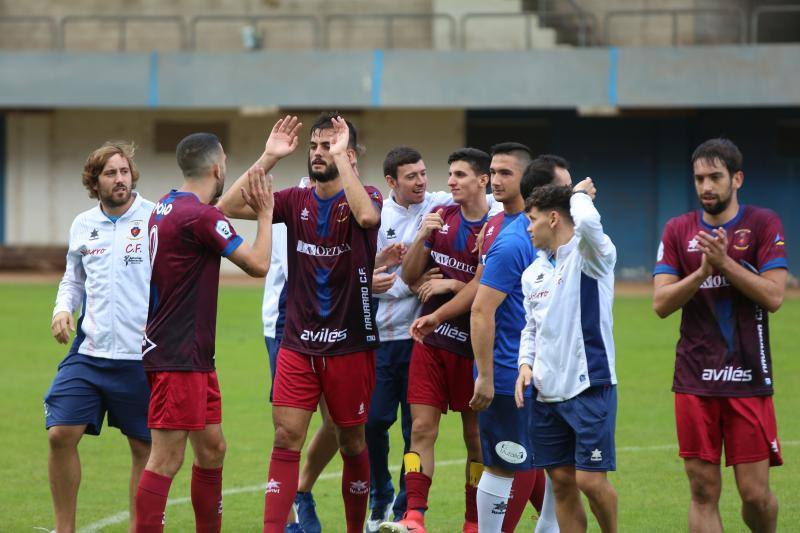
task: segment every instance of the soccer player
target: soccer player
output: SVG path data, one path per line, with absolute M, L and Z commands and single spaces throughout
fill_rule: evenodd
M 751 531 L 776 531 L 778 501 L 769 488 L 769 467 L 782 464 L 773 403 L 773 378 L 767 314 L 778 310 L 783 300 L 788 267 L 781 219 L 771 210 L 738 203 L 738 190 L 743 186 L 742 154 L 731 140 L 718 138 L 703 142 L 692 155 L 695 190 L 703 208 L 671 219 L 665 227 L 654 272 L 654 310 L 663 318 L 682 308 L 682 313 L 673 384 L 679 450 L 689 481 L 691 497 L 689 531 L 722 532 L 718 503 L 722 487 L 720 467 L 721 450 L 724 444 L 726 464 L 733 467 L 742 504 L 742 518 Z
M 616 382 L 612 328 L 612 311 L 616 249 L 608 236 L 603 233 L 600 216 L 593 203 L 596 190 L 590 177 L 573 188 L 549 185 L 536 189 L 526 201 L 526 214 L 530 221 L 528 228 L 534 245 L 539 251 L 535 260 L 525 271 L 522 278 L 526 324 L 521 334 L 518 365 L 519 371 L 515 392 L 517 406 L 523 407 L 526 389 L 533 382 L 538 394 L 533 406 L 531 433 L 535 467 L 547 469 L 555 494 L 557 522 L 563 531 L 586 531 L 587 522 L 580 495 L 585 494 L 603 532 L 617 531 L 617 495 L 607 478 L 607 471 L 615 469 L 614 433 L 616 414 Z
M 553 182 L 559 185 L 571 185 L 566 161 L 555 156 L 541 156 L 529 164 L 530 150 L 519 143 L 508 142 L 492 147 L 491 179 L 495 198 L 503 202 L 504 210 L 490 219 L 484 232 L 482 264 L 474 279 L 480 283 L 471 310 L 472 343 L 476 365 L 474 392 L 470 405 L 479 415 L 484 471 L 478 486 L 478 504 L 479 530 L 487 532 L 514 531 L 528 500 L 537 488 L 534 505 L 540 513 L 536 528 L 539 532 L 557 529 L 553 506 L 546 508 L 548 516 L 541 512 L 545 481 L 544 471 L 533 469 L 529 433 L 531 406 L 530 392 L 526 390 L 525 407 L 517 410 L 514 399 L 520 336 L 525 323 L 521 285 L 522 272 L 534 261 L 536 251 L 527 232 L 528 221 L 524 214 L 524 199 L 538 186 Z M 508 502 L 513 489 L 514 499 Z
M 407 493 L 407 510 L 401 521 L 381 523 L 381 531 L 424 531 L 424 512 L 427 508 L 428 494 L 434 471 L 434 448 L 441 416 L 448 408 L 461 413 L 464 440 L 467 448 L 467 482 L 465 487 L 466 505 L 464 531 L 477 531 L 476 486 L 482 470 L 477 415 L 468 405 L 472 392 L 472 350 L 470 342 L 469 314 L 465 313 L 445 323 L 413 347 L 409 371 L 407 402 L 411 405 L 412 424 L 411 451 L 404 456 L 405 477 Z M 456 205 L 433 208 L 425 217 L 403 261 L 401 278 L 407 284 L 413 284 L 431 267 L 438 267 L 444 278 L 430 280 L 418 291 L 423 304 L 422 313 L 427 314 L 449 300 L 474 276 L 478 261 L 476 246 L 477 237 L 487 218 L 488 208 L 485 191 L 489 176 L 489 154 L 473 148 L 463 148 L 452 153 L 447 160 L 450 166 L 448 183 Z
M 355 167 L 357 152 L 357 131 L 353 125 L 334 114 L 323 114 L 312 124 L 308 154 L 309 176 L 316 181 L 313 189 L 290 188 L 275 194 L 275 222 L 285 222 L 288 232 L 289 265 L 287 322 L 279 353 L 273 396 L 273 423 L 275 431 L 265 498 L 264 529 L 266 533 L 281 532 L 297 491 L 300 454 L 312 413 L 323 396 L 337 430 L 338 443 L 343 462 L 342 491 L 348 532 L 361 532 L 364 524 L 369 490 L 369 464 L 364 432 L 375 376 L 375 349 L 378 344 L 378 333 L 374 318 L 371 289 L 382 200 L 379 190 L 360 183 Z M 268 170 L 297 147 L 300 124 L 295 117 L 287 117 L 277 122 L 256 165 Z M 236 195 L 230 191 L 223 208 L 232 212 L 240 209 Z
M 150 452 L 150 436 L 146 420 L 149 391 L 141 360 L 141 345 L 146 321 L 150 274 L 146 220 L 155 205 L 134 191 L 140 176 L 133 159 L 134 149 L 131 144 L 108 142 L 88 155 L 83 171 L 82 181 L 92 199 L 98 199 L 98 205 L 78 215 L 71 224 L 65 273 L 59 285 L 51 326 L 52 335 L 60 344 L 67 344 L 72 331 L 78 331 L 67 355 L 59 365 L 55 378 L 44 400 L 45 419 L 49 443 L 49 477 L 55 515 L 55 528 L 58 533 L 75 531 L 77 497 L 81 475 L 81 466 L 77 447 L 84 433 L 99 436 L 106 411 L 109 425 L 118 427 L 127 438 L 131 452 L 130 511 L 129 531 L 133 531 L 135 488 Z M 80 306 L 82 310 L 76 327 L 73 314 Z
M 221 426 L 221 397 L 215 369 L 215 333 L 220 257 L 225 256 L 251 276 L 264 277 L 269 268 L 273 198 L 270 182 L 265 183 L 263 170 L 256 168 L 248 170 L 249 187 L 241 192 L 244 200 L 257 215 L 257 234 L 252 248 L 238 236 L 225 216 L 210 204 L 220 198 L 225 182 L 226 156 L 218 138 L 210 133 L 195 133 L 182 139 L 176 149 L 177 161 L 185 179 L 181 189 L 171 191 L 157 203 L 149 222 L 151 277 L 150 305 L 142 351 L 151 391 L 148 420 L 153 442 L 151 454 L 141 478 L 136 498 L 136 529 L 138 533 L 162 532 L 164 526 L 167 497 L 172 480 L 182 465 L 187 438 L 191 443 L 195 457 L 192 467 L 191 496 L 197 531 L 220 531 L 222 516 L 222 469 L 226 446 Z

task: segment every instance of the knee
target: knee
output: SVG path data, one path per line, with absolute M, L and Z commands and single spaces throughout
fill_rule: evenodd
M 616 492 L 608 481 L 604 476 L 594 475 L 578 475 L 576 482 L 579 490 L 587 496 L 591 500 L 597 500 L 609 496 L 616 496 Z
M 366 446 L 364 431 L 359 427 L 354 427 L 352 428 L 342 428 L 339 433 L 339 446 L 341 453 L 347 456 L 354 456 L 360 454 Z
M 548 473 L 550 477 L 554 496 L 560 500 L 571 496 L 577 494 L 578 490 L 577 482 L 574 475 L 568 472 L 549 471 Z
M 57 451 L 61 451 L 76 448 L 82 434 L 78 432 L 71 426 L 53 426 L 47 430 L 49 444 L 51 449 Z
M 771 497 L 771 493 L 768 487 L 760 486 L 747 485 L 738 488 L 743 505 L 760 509 L 765 509 L 770 505 Z
M 687 473 L 689 478 L 690 490 L 692 499 L 695 503 L 703 505 L 708 504 L 716 504 L 719 500 L 721 489 L 721 480 L 715 476 L 699 470 L 687 469 Z
M 305 433 L 297 428 L 280 424 L 275 427 L 274 447 L 298 451 L 302 448 L 302 444 L 305 438 Z
M 157 474 L 171 478 L 175 476 L 182 466 L 184 458 L 182 449 L 163 449 L 155 453 L 151 453 L 145 468 Z
M 431 442 L 435 441 L 438 435 L 438 427 L 430 421 L 417 418 L 412 423 L 412 441 L 417 442 Z
M 218 467 L 224 460 L 227 448 L 227 444 L 223 437 L 217 441 L 206 445 L 201 449 L 197 450 L 197 456 L 198 464 L 202 467 Z
M 134 461 L 139 463 L 147 461 L 149 457 L 151 448 L 151 444 L 148 442 L 135 439 L 130 439 L 130 446 L 132 457 Z

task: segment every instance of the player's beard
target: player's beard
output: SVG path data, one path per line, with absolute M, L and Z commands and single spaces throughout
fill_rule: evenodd
M 701 205 L 706 213 L 713 216 L 717 215 L 725 211 L 730 204 L 732 200 L 732 191 L 730 188 L 726 196 L 716 195 L 716 202 L 710 205 L 703 203 L 703 197 L 700 195 Z
M 130 200 L 132 193 L 132 189 L 124 185 L 125 192 L 124 196 L 120 199 L 115 198 L 115 194 L 120 187 L 115 186 L 110 193 L 106 194 L 100 194 L 100 199 L 102 204 L 112 208 L 122 206 L 126 204 Z
M 330 165 L 325 162 L 325 171 L 320 172 L 312 170 L 312 162 L 313 161 L 309 160 L 308 165 L 308 172 L 311 179 L 321 183 L 329 182 L 335 179 L 339 176 L 338 169 L 335 165 Z

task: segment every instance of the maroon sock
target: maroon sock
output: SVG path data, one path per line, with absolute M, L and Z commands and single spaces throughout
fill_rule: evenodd
M 341 489 L 345 507 L 345 514 L 348 533 L 362 533 L 366 516 L 369 493 L 370 471 L 368 452 L 366 446 L 359 455 L 349 456 L 342 453 L 343 465 Z
M 135 505 L 136 519 L 136 533 L 162 533 L 164 528 L 166 503 L 172 479 L 168 477 L 160 475 L 148 470 L 144 470 L 140 479 L 138 486 Z
M 527 504 L 535 483 L 536 474 L 536 470 L 516 471 L 515 473 L 507 508 L 502 527 L 502 531 L 514 531 L 517 526 Z
M 295 498 L 298 484 L 300 452 L 281 448 L 273 448 L 270 463 L 265 496 L 264 519 L 263 533 L 283 533 L 288 515 Z
M 478 523 L 477 498 L 477 487 L 467 483 L 465 486 L 465 522 Z
M 429 490 L 432 482 L 431 478 L 420 472 L 407 472 L 405 476 L 407 500 L 407 510 L 416 510 L 423 512 L 428 508 L 427 503 Z
M 545 469 L 534 469 L 536 476 L 534 485 L 530 495 L 530 501 L 539 514 L 542 508 L 545 490 L 546 480 Z
M 221 531 L 222 513 L 222 467 L 214 469 L 205 469 L 193 464 L 192 468 L 191 491 L 191 499 L 194 510 L 197 533 L 217 533 Z

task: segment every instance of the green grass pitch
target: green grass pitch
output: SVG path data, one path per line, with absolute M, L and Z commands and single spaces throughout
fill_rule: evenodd
M 619 407 L 617 429 L 617 472 L 610 477 L 618 492 L 621 530 L 632 532 L 685 531 L 688 500 L 687 482 L 677 452 L 670 387 L 678 327 L 678 314 L 662 322 L 651 310 L 648 297 L 618 297 L 615 306 L 615 330 L 619 384 Z M 55 285 L 0 284 L 3 391 L 0 395 L 2 401 L 0 471 L 4 477 L 0 487 L 0 531 L 22 532 L 54 526 L 47 477 L 47 443 L 43 423 L 42 399 L 66 350 L 50 338 L 49 321 L 56 290 Z M 266 388 L 268 369 L 260 322 L 261 291 L 257 288 L 223 287 L 220 294 L 217 345 L 217 359 L 223 396 L 223 427 L 229 444 L 224 473 L 224 530 L 236 532 L 261 531 L 263 505 L 263 489 L 271 444 L 271 421 Z M 776 378 L 776 405 L 785 466 L 771 470 L 771 484 L 781 503 L 779 531 L 796 531 L 800 522 L 800 424 L 795 416 L 800 409 L 800 351 L 797 347 L 800 301 L 792 300 L 771 318 L 773 355 Z M 117 430 L 104 427 L 101 437 L 85 437 L 79 446 L 84 468 L 78 507 L 78 526 L 82 531 L 125 531 L 129 466 L 128 446 Z M 444 416 L 436 457 L 442 464 L 436 469 L 427 521 L 432 532 L 459 532 L 463 517 L 463 450 L 458 416 Z M 337 458 L 314 489 L 323 525 L 328 531 L 344 531 L 338 472 L 341 465 Z M 167 508 L 167 531 L 193 531 L 193 514 L 188 500 L 190 452 L 171 489 L 172 504 Z M 726 531 L 744 531 L 731 469 L 725 469 L 721 511 Z M 401 462 L 399 427 L 392 432 L 392 464 Z M 533 531 L 533 510 L 529 506 L 517 531 Z M 590 530 L 599 531 L 590 515 Z

